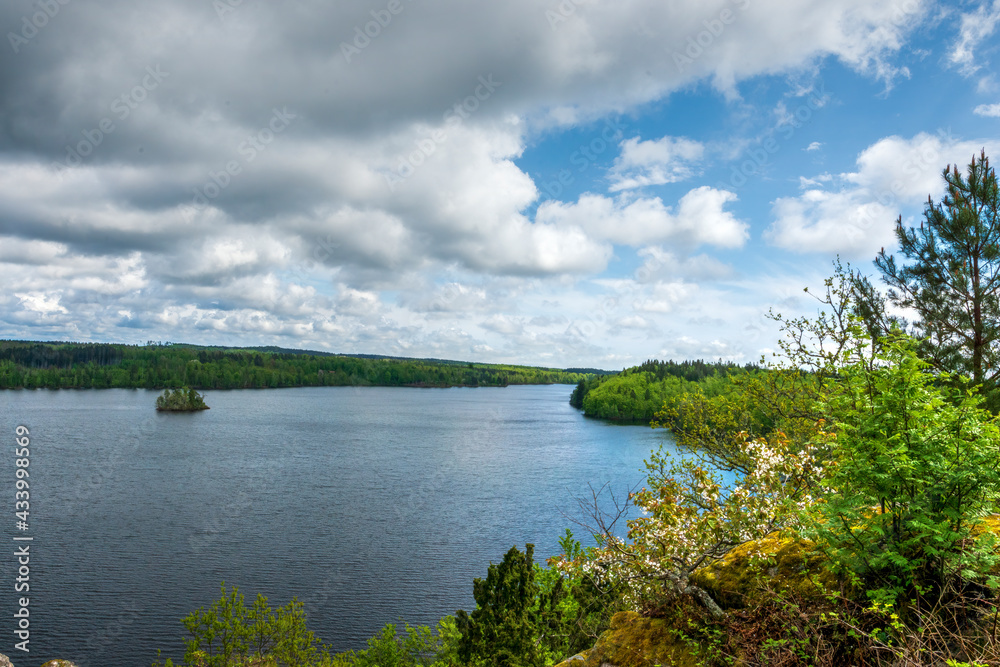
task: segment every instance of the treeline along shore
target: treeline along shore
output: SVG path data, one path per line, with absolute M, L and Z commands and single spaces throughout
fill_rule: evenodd
M 590 417 L 625 423 L 650 423 L 665 406 L 675 405 L 683 397 L 694 391 L 710 397 L 730 394 L 736 389 L 731 378 L 741 374 L 763 372 L 757 364 L 749 363 L 742 366 L 730 362 L 695 360 L 681 362 L 650 360 L 638 366 L 627 368 L 617 374 L 589 375 L 579 381 L 570 398 L 570 403 Z
M 524 384 L 575 384 L 595 373 L 593 369 L 551 369 L 538 367 L 338 354 L 271 348 L 230 348 L 151 343 L 146 345 L 0 340 L 0 389 L 33 388 L 165 388 L 230 389 L 314 386 L 409 386 L 413 387 L 502 386 Z

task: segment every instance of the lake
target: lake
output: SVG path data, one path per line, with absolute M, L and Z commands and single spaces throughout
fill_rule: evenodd
M 619 493 L 644 480 L 643 459 L 666 438 L 664 432 L 641 426 L 619 426 L 588 419 L 568 404 L 571 385 L 436 389 L 386 388 L 308 388 L 206 392 L 211 411 L 180 414 L 156 413 L 156 392 L 146 390 L 0 391 L 0 426 L 9 446 L 0 470 L 8 506 L 4 536 L 10 546 L 15 536 L 31 536 L 30 656 L 14 649 L 16 560 L 13 545 L 0 561 L 3 598 L 0 650 L 20 666 L 62 656 L 82 667 L 148 667 L 162 648 L 164 658 L 182 656 L 184 631 L 178 619 L 220 597 L 220 584 L 237 585 L 250 603 L 259 591 L 276 607 L 296 596 L 306 604 L 311 631 L 336 650 L 359 648 L 387 622 L 433 624 L 442 616 L 473 607 L 472 582 L 513 545 L 535 544 L 537 561 L 558 553 L 558 537 L 581 516 L 575 499 L 608 482 Z M 20 423 L 31 429 L 29 531 L 14 529 L 14 428 Z

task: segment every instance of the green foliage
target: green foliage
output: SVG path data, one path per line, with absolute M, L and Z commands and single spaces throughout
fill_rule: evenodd
M 699 574 L 741 545 L 785 529 L 797 529 L 800 515 L 815 502 L 823 472 L 815 455 L 818 448 L 798 445 L 781 436 L 769 442 L 743 434 L 738 459 L 745 468 L 734 475 L 722 476 L 698 451 L 678 459 L 662 451 L 654 452 L 647 463 L 647 487 L 629 495 L 632 502 L 640 511 L 638 518 L 627 519 L 628 535 L 622 539 L 615 529 L 624 511 L 608 516 L 595 506 L 592 514 L 594 534 L 599 546 L 581 559 L 562 559 L 560 566 L 566 571 L 584 573 L 600 581 L 623 586 L 626 601 L 633 610 L 655 609 L 677 604 L 677 600 L 694 599 L 715 619 L 725 619 L 726 613 L 699 581 Z
M 477 608 L 470 614 L 460 610 L 457 614 L 457 626 L 461 634 L 458 656 L 465 663 L 503 667 L 535 667 L 544 664 L 535 641 L 535 627 L 537 616 L 532 611 L 539 593 L 533 561 L 534 545 L 527 544 L 524 554 L 514 547 L 509 550 L 500 564 L 490 564 L 486 580 L 475 578 L 473 585 L 473 593 Z
M 253 349 L 210 348 L 182 345 L 159 345 L 137 346 L 109 344 L 51 343 L 15 341 L 0 341 L 0 388 L 167 388 L 228 389 L 306 386 L 413 386 L 432 387 L 575 383 L 587 377 L 583 374 L 543 368 L 507 365 L 463 363 L 436 360 L 394 359 Z
M 641 365 L 611 376 L 593 376 L 579 382 L 570 399 L 571 405 L 583 410 L 587 416 L 625 422 L 650 422 L 665 403 L 672 404 L 680 397 L 690 391 L 699 390 L 708 395 L 712 396 L 729 391 L 730 375 L 755 370 L 754 364 L 743 367 L 721 362 L 712 364 L 701 361 L 676 363 L 672 362 L 648 361 Z
M 665 401 L 686 391 L 690 383 L 679 378 L 669 377 L 659 381 L 653 380 L 648 373 L 630 373 L 612 377 L 589 391 L 584 398 L 582 406 L 587 416 L 625 422 L 648 422 Z
M 746 456 L 746 439 L 759 439 L 773 446 L 780 442 L 795 444 L 807 442 L 821 430 L 823 413 L 817 405 L 822 393 L 822 380 L 815 374 L 796 369 L 773 368 L 756 372 L 730 376 L 718 387 L 695 386 L 666 402 L 653 421 L 653 427 L 669 429 L 676 445 L 681 451 L 700 458 L 712 469 L 747 475 L 755 463 Z
M 1000 428 L 990 415 L 978 407 L 982 399 L 968 392 L 956 391 L 943 383 L 949 378 L 927 374 L 927 364 L 917 358 L 914 341 L 898 336 L 879 355 L 879 363 L 872 367 L 857 364 L 841 369 L 844 391 L 831 399 L 830 409 L 836 416 L 837 445 L 825 502 L 817 505 L 820 522 L 817 537 L 831 545 L 834 558 L 876 589 L 869 594 L 887 602 L 930 596 L 933 603 L 959 592 L 966 581 L 981 577 L 995 562 L 992 540 L 974 536 L 981 519 L 995 510 L 1000 493 Z
M 996 176 L 983 150 L 978 160 L 974 155 L 964 179 L 957 166 L 944 169 L 946 193 L 939 205 L 928 198 L 923 223 L 917 228 L 904 228 L 901 217 L 897 220 L 896 233 L 901 253 L 910 263 L 898 266 L 894 257 L 882 250 L 874 262 L 889 288 L 888 300 L 897 308 L 917 313 L 912 332 L 920 341 L 920 355 L 937 369 L 966 375 L 986 393 L 996 389 L 1000 380 L 1000 195 Z M 857 283 L 867 322 L 888 331 L 899 319 L 886 316 L 882 299 L 864 279 L 858 279 Z
M 208 409 L 203 396 L 193 389 L 185 387 L 172 392 L 169 388 L 164 390 L 163 394 L 157 398 L 156 403 L 157 410 L 164 411 L 195 411 Z
M 223 582 L 222 597 L 207 609 L 201 608 L 181 620 L 189 636 L 183 660 L 177 667 L 322 667 L 457 667 L 459 636 L 454 617 L 447 617 L 440 620 L 436 632 L 426 626 L 411 626 L 405 623 L 403 632 L 398 632 L 395 625 L 389 624 L 367 642 L 367 649 L 331 655 L 306 627 L 306 618 L 302 604 L 294 599 L 286 606 L 272 609 L 264 596 L 259 595 L 251 608 L 245 605 L 243 596 L 235 586 L 228 593 Z M 154 663 L 153 667 L 175 667 L 169 658 L 165 663 Z
M 459 637 L 454 617 L 447 617 L 439 621 L 436 635 L 428 626 L 412 626 L 404 624 L 404 633 L 398 633 L 395 625 L 389 623 L 376 635 L 368 640 L 366 650 L 353 651 L 333 656 L 323 663 L 322 667 L 448 667 L 458 664 L 457 652 Z
M 207 609 L 201 608 L 181 620 L 189 635 L 182 665 L 190 667 L 227 667 L 252 664 L 269 665 L 276 667 L 304 667 L 315 664 L 321 654 L 313 633 L 307 630 L 305 613 L 302 604 L 294 599 L 286 606 L 272 609 L 263 595 L 259 595 L 251 607 L 245 605 L 243 596 L 235 586 L 228 593 L 223 582 L 222 597 Z M 173 662 L 168 659 L 163 667 L 173 667 Z
M 626 600 L 634 610 L 688 621 L 702 657 L 715 664 L 818 664 L 821 651 L 827 664 L 845 664 L 844 645 L 868 665 L 868 657 L 882 653 L 896 664 L 941 664 L 999 653 L 995 638 L 996 540 L 982 520 L 997 510 L 1000 497 L 1000 427 L 962 376 L 946 374 L 919 360 L 916 350 L 921 342 L 900 335 L 886 318 L 884 330 L 867 321 L 850 273 L 839 266 L 818 300 L 824 308 L 817 318 L 776 318 L 787 338 L 780 345 L 784 361 L 765 370 L 728 377 L 724 390 L 711 395 L 697 384 L 672 399 L 653 424 L 671 427 L 684 458 L 672 464 L 657 454 L 650 461 L 649 487 L 630 497 L 642 514 L 628 521 L 628 539 L 621 539 L 613 528 L 622 514 L 603 515 L 595 503 L 593 532 L 600 546 L 581 557 L 560 559 L 563 571 L 627 584 Z M 786 589 L 797 597 L 781 608 L 764 609 L 773 598 L 773 570 L 762 547 L 771 540 L 805 545 L 840 577 L 827 570 L 806 579 L 809 586 Z M 740 596 L 726 589 L 722 608 L 709 585 L 727 579 L 718 574 L 731 564 L 734 549 L 748 552 L 753 571 Z M 691 604 L 701 612 L 676 615 L 671 611 Z M 791 633 L 775 621 L 783 617 L 796 626 Z M 582 402 L 597 394 L 604 381 L 587 392 Z M 763 625 L 743 630 L 745 621 L 756 619 Z M 905 662 L 924 653 L 936 660 Z M 638 380 L 623 373 L 618 386 Z M 726 641 L 709 640 L 722 629 Z
M 456 657 L 463 665 L 513 667 L 552 665 L 592 646 L 600 634 L 609 627 L 611 616 L 621 608 L 621 590 L 600 588 L 592 579 L 568 576 L 554 567 L 546 568 L 533 562 L 533 545 L 528 544 L 524 553 L 512 546 L 501 563 L 489 565 L 486 580 L 476 578 L 473 585 L 476 608 L 471 614 L 459 610 L 455 627 L 460 635 Z M 586 552 L 568 529 L 559 543 L 565 554 L 575 559 Z
M 549 560 L 550 567 L 544 568 L 536 564 L 536 580 L 539 586 L 539 597 L 533 611 L 548 609 L 549 613 L 540 616 L 538 627 L 539 643 L 544 648 L 546 664 L 553 664 L 591 647 L 601 634 L 610 627 L 611 619 L 615 613 L 624 609 L 624 588 L 620 586 L 600 586 L 594 578 L 586 576 L 572 576 L 555 565 L 560 561 L 580 559 L 594 551 L 594 547 L 585 549 L 567 528 L 564 535 L 559 541 L 561 556 Z

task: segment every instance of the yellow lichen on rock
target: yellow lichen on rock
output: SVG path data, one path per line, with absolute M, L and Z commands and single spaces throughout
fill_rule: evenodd
M 809 540 L 775 534 L 737 547 L 719 561 L 699 571 L 690 578 L 692 582 L 706 590 L 724 608 L 732 609 L 773 602 L 776 595 L 805 600 L 821 597 L 828 591 L 840 591 L 845 584 L 826 567 L 827 559 Z M 602 634 L 593 648 L 561 663 L 556 667 L 600 667 L 605 664 L 620 667 L 694 667 L 700 664 L 698 642 L 677 630 L 677 619 L 648 618 L 634 612 L 620 612 L 612 618 L 610 629 Z M 1000 536 L 1000 514 L 984 518 L 984 528 Z M 1000 574 L 1000 564 L 994 572 Z
M 740 607 L 774 591 L 792 594 L 796 597 L 807 598 L 822 595 L 825 589 L 832 590 L 839 586 L 837 579 L 825 566 L 826 558 L 814 549 L 814 544 L 808 540 L 775 534 L 740 546 L 734 549 L 721 560 L 699 571 L 691 578 L 693 582 L 708 591 L 722 607 Z
M 592 651 L 592 649 L 590 649 L 577 654 L 555 665 L 555 667 L 583 667 L 587 658 Z
M 611 629 L 602 634 L 597 643 L 587 654 L 584 662 L 562 663 L 570 667 L 600 667 L 606 663 L 620 667 L 652 667 L 656 666 L 695 667 L 700 663 L 678 632 L 663 619 L 647 618 L 633 612 L 620 612 L 612 618 Z

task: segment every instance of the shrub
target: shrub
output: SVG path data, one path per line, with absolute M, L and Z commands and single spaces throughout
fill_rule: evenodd
M 829 545 L 833 559 L 873 588 L 868 594 L 888 604 L 919 598 L 933 605 L 960 591 L 965 582 L 982 578 L 995 561 L 992 532 L 975 531 L 983 518 L 995 510 L 1000 493 L 1000 431 L 994 418 L 979 407 L 982 399 L 971 392 L 949 387 L 953 378 L 945 374 L 931 375 L 916 354 L 916 342 L 898 336 L 887 343 L 875 366 L 855 365 L 842 368 L 843 391 L 830 401 L 830 411 L 838 414 L 836 454 L 825 502 L 817 505 L 816 537 Z
M 302 603 L 294 599 L 286 606 L 273 609 L 267 604 L 267 598 L 259 593 L 252 607 L 245 606 L 243 596 L 235 586 L 228 593 L 223 581 L 222 596 L 207 609 L 200 608 L 181 620 L 189 635 L 182 664 L 191 667 L 230 667 L 234 665 L 258 665 L 272 667 L 303 667 L 313 664 L 321 653 L 313 633 L 307 630 L 305 614 Z M 163 667 L 173 667 L 173 662 L 168 659 Z

